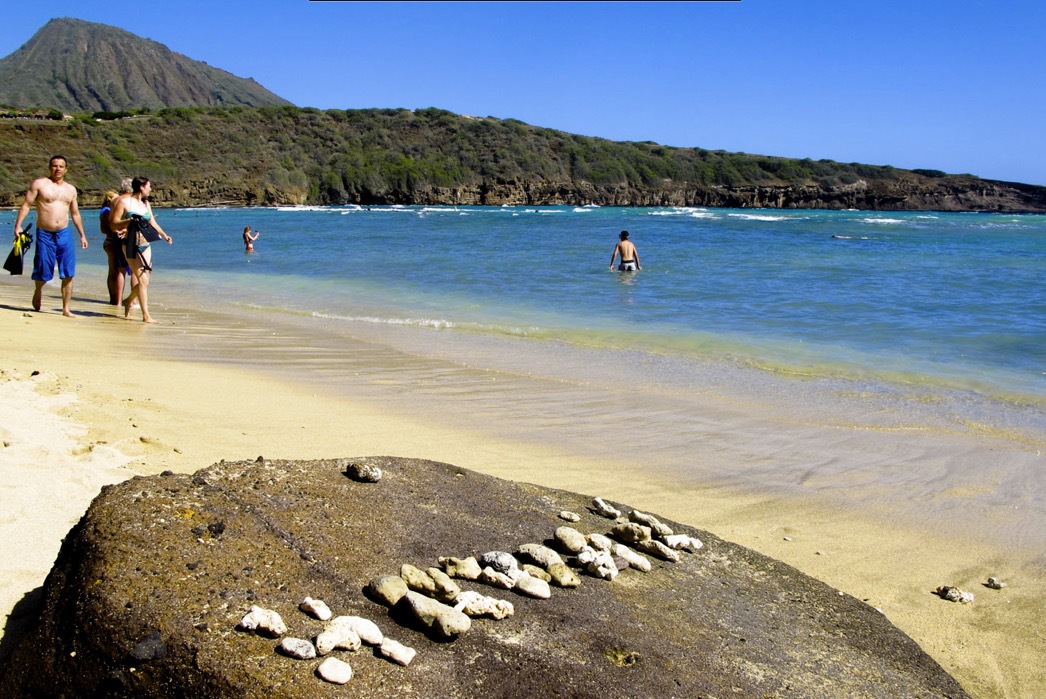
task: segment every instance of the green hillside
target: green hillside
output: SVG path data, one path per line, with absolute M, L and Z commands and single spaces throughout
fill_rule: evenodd
M 89 202 L 127 175 L 143 174 L 152 178 L 158 204 L 177 206 L 309 204 L 569 204 L 1027 211 L 1046 211 L 1046 188 L 981 180 L 972 176 L 825 161 L 802 160 L 630 142 L 620 143 L 527 125 L 517 120 L 460 116 L 440 109 L 321 110 L 291 107 L 171 108 L 116 118 L 85 115 L 60 120 L 0 117 L 0 205 L 17 206 L 29 179 L 46 174 L 47 157 L 59 151 L 70 159 L 70 178 Z

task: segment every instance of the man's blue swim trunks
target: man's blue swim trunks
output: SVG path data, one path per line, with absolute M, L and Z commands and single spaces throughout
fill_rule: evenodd
M 33 271 L 31 276 L 32 280 L 47 282 L 53 279 L 55 265 L 58 264 L 59 278 L 64 279 L 74 277 L 76 264 L 75 257 L 75 246 L 69 226 L 61 230 L 52 232 L 37 228 L 36 248 Z

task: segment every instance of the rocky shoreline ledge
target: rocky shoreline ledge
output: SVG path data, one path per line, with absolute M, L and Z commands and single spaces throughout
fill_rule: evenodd
M 591 205 L 621 207 L 681 207 L 905 211 L 1035 214 L 1046 213 L 1046 187 L 986 180 L 964 175 L 951 175 L 937 179 L 910 174 L 894 180 L 860 180 L 852 184 L 824 187 L 810 184 L 721 186 L 674 183 L 659 187 L 638 186 L 634 184 L 597 185 L 583 181 L 499 180 L 448 187 L 425 186 L 409 191 L 389 189 L 349 192 L 330 204 L 370 206 L 398 205 L 449 206 L 516 206 Z M 268 206 L 298 206 L 316 204 L 303 189 L 283 188 L 252 178 L 211 176 L 190 180 L 169 178 L 154 185 L 154 206 L 163 207 L 194 208 Z M 16 208 L 21 202 L 24 191 L 0 192 L 0 208 Z M 102 191 L 81 190 L 81 208 L 101 199 Z
M 617 696 L 967 697 L 960 685 L 878 611 L 784 564 L 695 529 L 588 496 L 493 478 L 448 464 L 392 457 L 277 462 L 260 458 L 252 462 L 222 462 L 194 474 L 139 477 L 105 488 L 65 540 L 36 608 L 26 599 L 16 613 L 37 617 L 20 639 L 3 638 L 1 696 L 216 697 L 316 697 L 340 695 L 342 679 L 359 696 L 407 697 Z M 443 612 L 467 591 L 465 606 L 475 603 L 488 611 L 462 618 Z M 278 613 L 284 628 L 259 633 L 254 610 Z M 506 585 L 500 578 L 542 577 L 563 562 L 551 584 Z M 364 642 L 326 636 L 331 613 Z M 395 643 L 383 651 L 374 626 Z M 473 579 L 469 557 L 484 565 Z M 317 646 L 327 651 L 326 660 L 310 655 Z
M 966 175 L 951 175 L 936 179 L 906 173 L 894 180 L 860 180 L 848 185 L 822 186 L 811 184 L 703 185 L 681 182 L 655 186 L 644 186 L 628 183 L 601 185 L 576 181 L 517 180 L 487 182 L 450 188 L 430 187 L 407 193 L 392 191 L 374 193 L 352 192 L 343 203 L 352 204 L 450 205 L 457 206 L 485 205 L 494 206 L 590 205 L 628 207 L 682 207 L 910 211 L 1001 213 L 1046 213 L 1046 187 L 986 180 Z M 244 201 L 242 196 L 229 192 L 222 195 L 226 202 Z M 265 203 L 266 195 L 252 197 L 256 203 Z

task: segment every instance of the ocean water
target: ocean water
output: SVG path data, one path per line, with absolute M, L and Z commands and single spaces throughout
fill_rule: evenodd
M 992 397 L 1042 403 L 1046 392 L 1046 217 L 962 214 L 543 207 L 539 208 L 333 208 L 163 211 L 159 215 L 178 243 L 157 252 L 160 274 L 190 284 L 199 281 L 232 302 L 360 323 L 397 324 L 451 331 L 561 341 L 587 347 L 628 349 L 726 361 L 807 375 L 896 380 L 974 390 Z M 644 265 L 639 274 L 609 272 L 608 263 L 619 230 L 630 230 Z M 239 240 L 243 224 L 263 231 L 254 254 L 246 255 Z
M 634 461 L 637 469 L 694 480 L 853 500 L 880 511 L 959 516 L 970 509 L 972 491 L 996 535 L 1042 544 L 1046 491 L 1041 479 L 1046 431 L 1046 216 L 980 214 L 575 207 L 308 207 L 156 211 L 174 245 L 155 244 L 152 311 L 164 323 L 148 340 L 193 358 L 251 364 L 400 410 L 509 437 L 547 442 L 596 458 Z M 104 297 L 103 262 L 96 210 L 83 210 L 93 246 L 80 256 L 76 293 Z M 620 230 L 629 230 L 642 260 L 642 272 L 624 274 L 607 269 Z M 254 252 L 246 254 L 240 241 L 244 224 L 262 231 Z M 3 212 L 0 225 L 9 230 L 14 212 Z

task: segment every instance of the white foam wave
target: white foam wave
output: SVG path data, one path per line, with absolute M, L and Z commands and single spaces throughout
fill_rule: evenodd
M 653 211 L 647 212 L 648 215 L 655 216 L 689 216 L 701 218 L 708 217 L 713 217 L 716 215 L 704 208 L 692 207 L 671 207 L 666 209 L 660 209 Z
M 370 206 L 362 207 L 358 210 L 367 212 L 390 213 L 414 213 L 414 211 L 402 205 L 387 205 L 385 206 Z M 345 213 L 355 213 L 355 211 L 350 212 L 342 212 Z
M 864 218 L 862 219 L 858 219 L 859 222 L 873 224 L 901 224 L 905 222 L 901 219 L 889 218 Z
M 769 222 L 789 220 L 793 220 L 793 217 L 782 215 L 756 214 L 749 214 L 729 213 L 729 217 L 739 218 L 743 220 L 764 221 Z
M 316 312 L 310 312 L 311 317 L 329 320 L 365 323 L 379 325 L 434 329 L 439 330 L 454 329 L 477 332 L 491 333 L 522 337 L 529 337 L 541 332 L 540 328 L 533 326 L 526 327 L 522 326 L 479 323 L 457 323 L 449 320 L 430 318 L 401 318 L 360 315 L 354 316 Z
M 313 312 L 311 316 L 322 319 L 369 323 L 374 324 L 419 327 L 425 327 L 437 329 L 447 329 L 456 327 L 456 324 L 451 321 L 440 319 L 414 318 L 386 318 L 374 316 L 348 316 Z
M 312 205 L 306 206 L 286 206 L 276 207 L 276 211 L 287 212 L 317 212 L 332 211 L 331 207 L 327 206 L 318 206 Z

